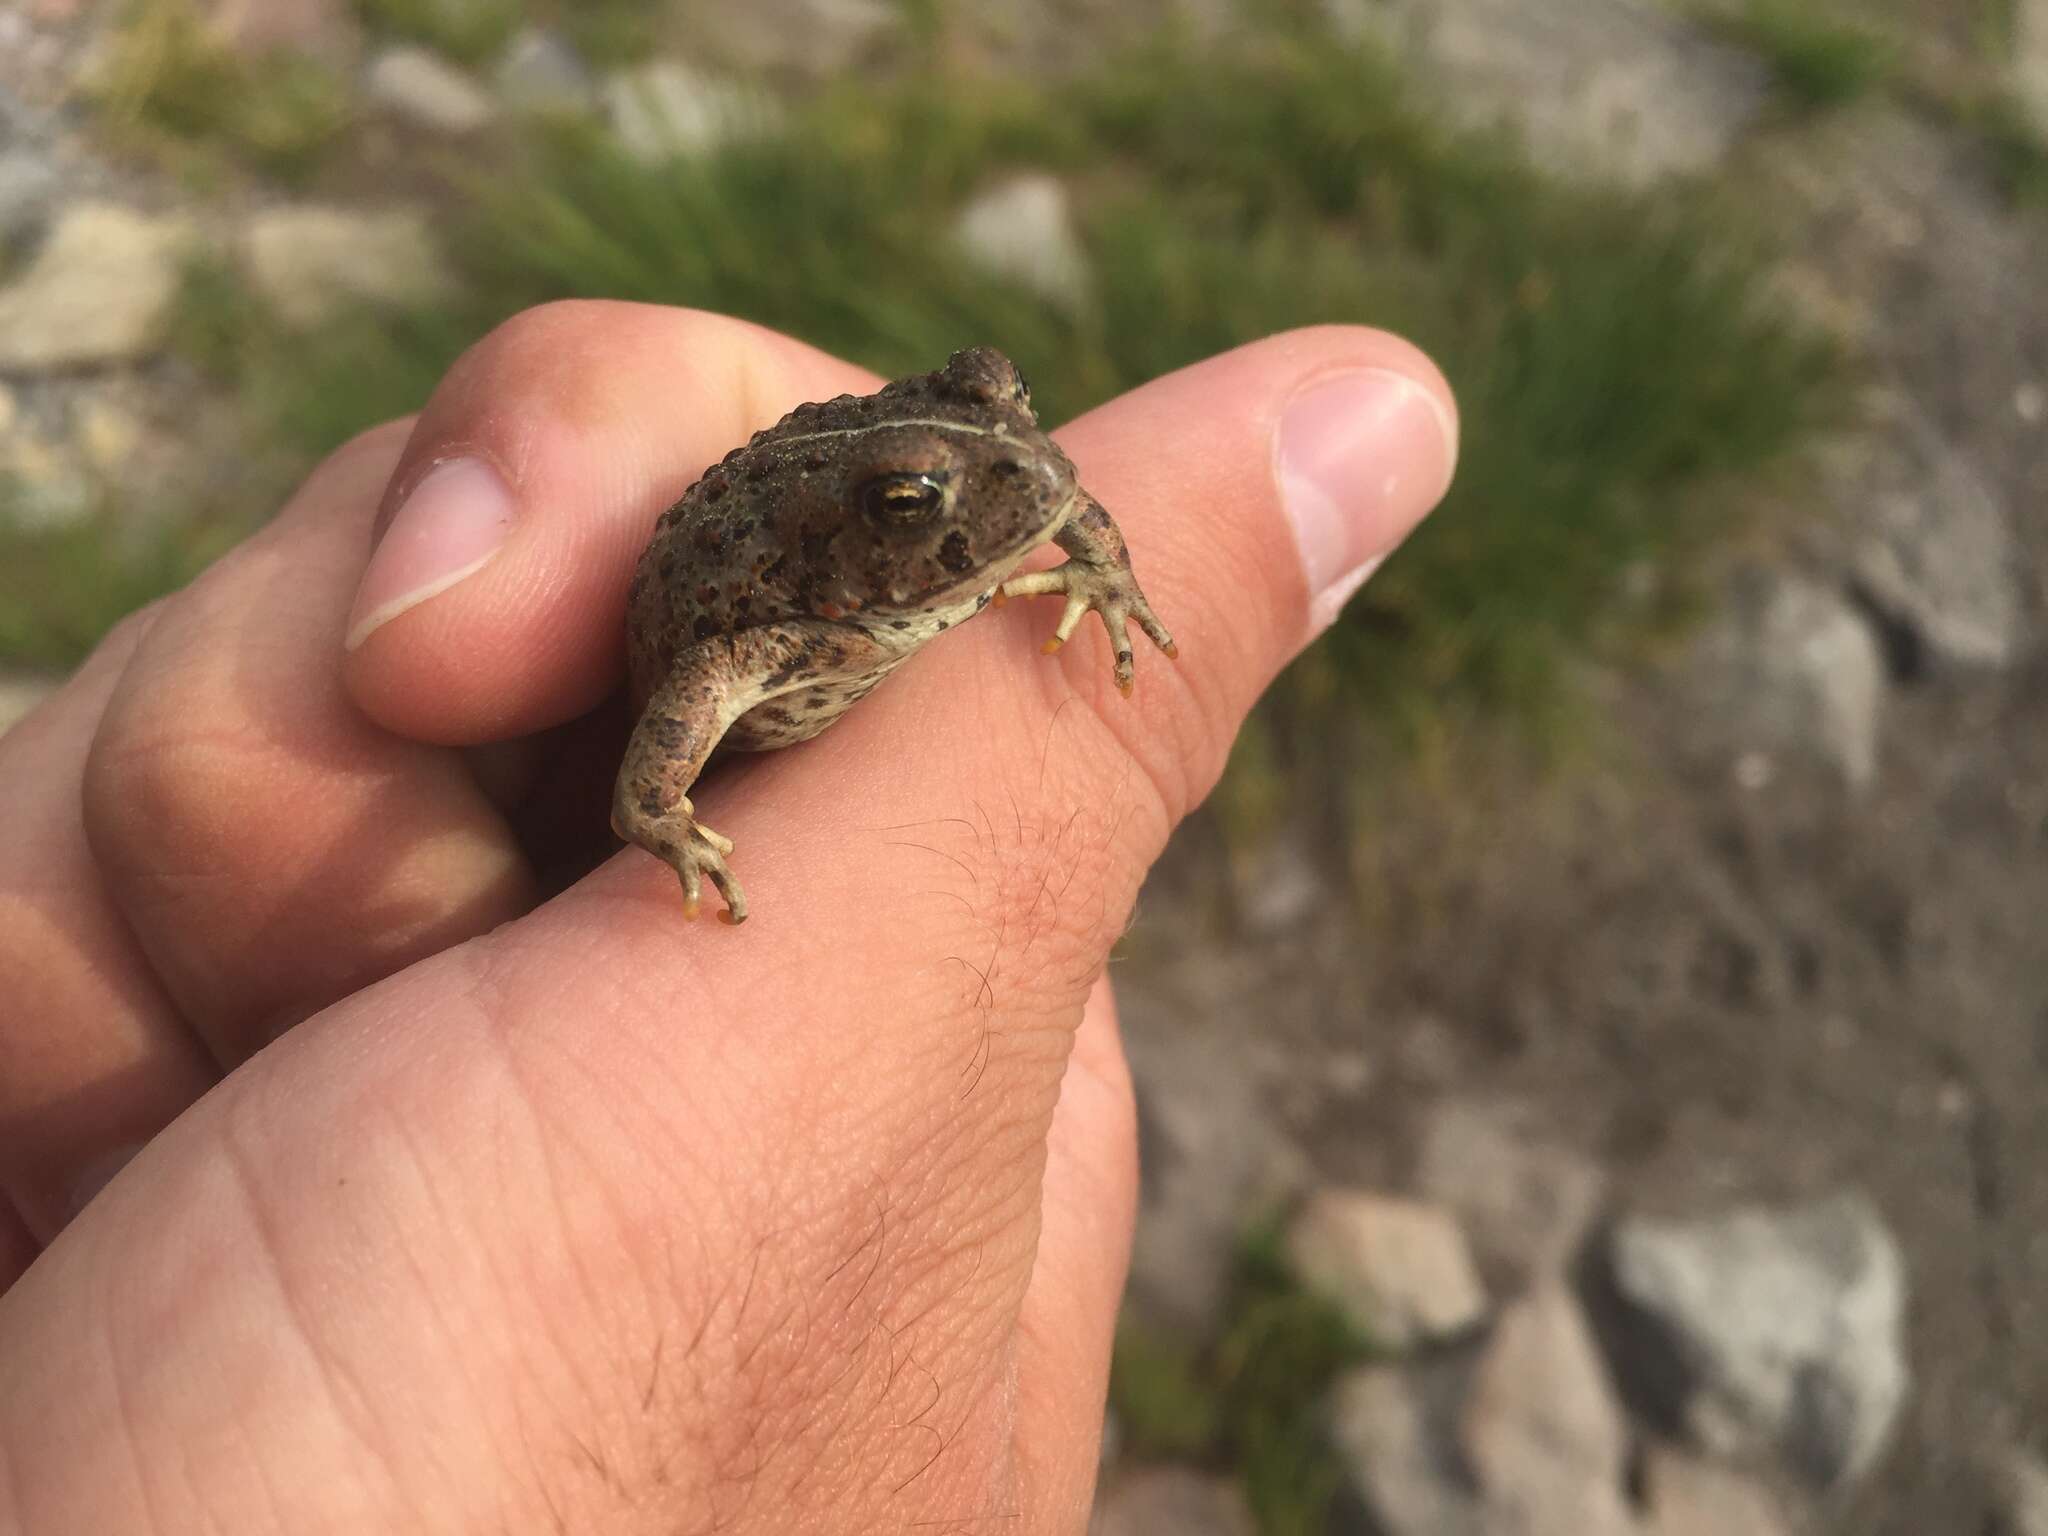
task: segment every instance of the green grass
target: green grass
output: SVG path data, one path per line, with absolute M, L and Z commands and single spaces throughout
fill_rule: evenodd
M 76 664 L 119 618 L 188 581 L 234 540 L 231 525 L 209 519 L 177 518 L 141 537 L 116 514 L 111 489 L 102 507 L 87 518 L 53 527 L 36 527 L 20 516 L 17 488 L 0 476 L 0 657 L 22 666 L 57 669 Z
M 1333 1306 L 1301 1290 L 1285 1268 L 1274 1233 L 1264 1233 L 1248 1242 L 1241 1256 L 1223 1331 L 1206 1347 L 1191 1346 L 1127 1323 L 1119 1330 L 1109 1396 L 1132 1456 L 1207 1462 L 1230 1467 L 1242 1482 L 1263 1536 L 1320 1536 L 1342 1473 L 1323 1428 L 1326 1394 L 1342 1370 L 1368 1357 L 1370 1345 L 1350 1330 Z
M 525 8 L 521 0 L 356 0 L 356 9 L 367 27 L 428 46 L 463 64 L 480 65 L 497 56 L 523 21 Z
M 125 143 L 169 152 L 189 169 L 211 169 L 192 155 L 227 150 L 285 181 L 307 177 L 346 127 L 349 115 L 348 85 L 316 61 L 285 51 L 246 61 L 211 39 L 188 0 L 141 0 L 114 34 L 93 90 L 103 119 Z
M 645 58 L 659 39 L 664 16 L 669 7 L 661 0 L 563 0 L 552 12 L 553 22 L 572 45 L 590 62 L 601 67 L 626 64 Z
M 671 0 L 477 0 L 356 0 L 357 13 L 373 31 L 419 43 L 464 64 L 480 68 L 495 60 L 521 25 L 529 21 L 555 27 L 588 61 L 602 67 L 643 59 L 658 41 L 666 15 L 674 8 Z
M 1728 534 L 1732 502 L 1711 489 L 1773 460 L 1827 407 L 1835 364 L 1825 349 L 1759 307 L 1756 263 L 1686 207 L 1546 184 L 1500 143 L 1447 135 L 1380 61 L 1278 30 L 1202 53 L 1167 44 L 1058 87 L 979 80 L 847 86 L 793 115 L 785 132 L 697 161 L 648 168 L 616 152 L 592 128 L 554 127 L 524 157 L 461 185 L 452 242 L 466 298 L 453 309 L 333 326 L 309 343 L 246 345 L 237 377 L 253 411 L 309 454 L 418 403 L 462 345 L 517 308 L 557 296 L 597 295 L 706 306 L 777 326 L 889 374 L 932 366 L 956 345 L 988 340 L 1012 352 L 1055 422 L 1168 369 L 1277 329 L 1332 320 L 1382 323 L 1434 351 L 1458 389 L 1466 415 L 1462 472 L 1449 504 L 1382 573 L 1332 637 L 1323 660 L 1345 678 L 1351 702 L 1396 722 L 1420 722 L 1462 705 L 1537 719 L 1554 705 L 1571 657 L 1635 643 L 1673 612 L 1698 554 Z M 991 175 L 1024 164 L 1072 175 L 1098 280 L 1092 304 L 1073 314 L 967 268 L 943 237 L 954 207 Z M 1620 604 L 1621 573 L 1648 565 L 1672 580 L 1672 605 Z
M 1810 0 L 1749 0 L 1746 9 L 1728 23 L 1741 40 L 1767 58 L 1781 91 L 1803 107 L 1818 109 L 1837 107 L 1867 95 L 1890 82 L 1899 66 L 1898 52 L 1891 40 L 1865 26 L 1836 19 Z
M 1998 178 L 2015 202 L 2034 207 L 2048 207 L 2048 138 L 2031 122 L 2019 104 L 2007 96 L 1994 96 L 1971 107 L 1965 116 L 1985 142 Z

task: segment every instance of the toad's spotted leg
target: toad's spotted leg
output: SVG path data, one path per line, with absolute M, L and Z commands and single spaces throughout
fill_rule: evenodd
M 1081 491 L 1076 509 L 1053 537 L 1070 558 L 1056 568 L 1009 578 L 999 589 L 999 599 L 1062 593 L 1067 601 L 1054 635 L 1043 647 L 1048 655 L 1060 649 L 1090 608 L 1100 613 L 1113 645 L 1116 686 L 1128 698 L 1133 688 L 1133 652 L 1126 621 L 1134 619 L 1167 657 L 1177 658 L 1177 647 L 1146 601 L 1134 574 L 1126 542 L 1110 514 L 1092 497 Z
M 682 651 L 651 695 L 630 739 L 614 792 L 612 828 L 622 838 L 658 856 L 678 873 L 685 895 L 684 916 L 694 918 L 699 908 L 702 878 L 708 877 L 726 904 L 721 919 L 736 925 L 748 915 L 744 892 L 727 863 L 733 843 L 696 820 L 687 792 L 722 739 L 747 750 L 789 744 L 819 732 L 904 657 L 844 624 L 795 620 L 713 637 Z

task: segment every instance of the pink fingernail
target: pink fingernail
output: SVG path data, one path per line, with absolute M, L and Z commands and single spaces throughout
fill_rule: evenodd
M 1450 413 L 1434 394 L 1408 376 L 1385 369 L 1367 368 L 1320 379 L 1303 389 L 1285 408 L 1277 433 L 1276 472 L 1311 597 L 1312 633 L 1326 628 L 1377 565 L 1440 499 L 1448 488 L 1456 459 L 1456 429 Z
M 514 518 L 514 498 L 494 468 L 479 458 L 459 458 L 435 466 L 409 493 L 378 543 L 361 581 L 345 634 L 345 649 L 353 651 L 390 620 L 458 584 L 488 563 L 509 536 Z

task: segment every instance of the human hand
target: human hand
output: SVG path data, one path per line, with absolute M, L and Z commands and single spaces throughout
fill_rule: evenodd
M 706 464 L 793 405 L 874 382 L 785 338 L 702 313 L 569 303 L 512 320 L 453 368 L 416 426 L 378 429 L 333 455 L 271 524 L 185 590 L 124 624 L 0 751 L 0 1431 L 0 1530 L 63 1532 L 1082 1530 L 1137 1185 L 1132 1102 L 1102 963 L 1171 827 L 1207 793 L 1256 695 L 1443 492 L 1455 449 L 1449 391 L 1414 350 L 1376 332 L 1332 327 L 1275 337 L 1145 386 L 1057 434 L 1118 521 L 1184 655 L 1119 698 L 1099 633 L 1041 659 L 1045 615 L 1019 603 L 943 637 L 818 740 L 711 777 L 697 800 L 744 851 L 758 910 L 743 930 L 682 923 L 674 875 L 635 848 L 597 863 L 624 720 L 599 709 L 620 678 L 625 583 L 654 518 Z

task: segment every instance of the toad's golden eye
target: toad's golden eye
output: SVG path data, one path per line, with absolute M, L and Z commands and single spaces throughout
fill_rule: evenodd
M 1030 396 L 1030 387 L 1027 380 L 1020 370 L 1015 370 L 1016 378 L 1016 385 L 1014 393 L 1015 400 L 1021 404 L 1028 404 Z
M 898 472 L 878 476 L 864 483 L 859 490 L 860 505 L 868 517 L 884 525 L 911 526 L 927 521 L 939 511 L 945 500 L 944 476 L 915 472 Z

